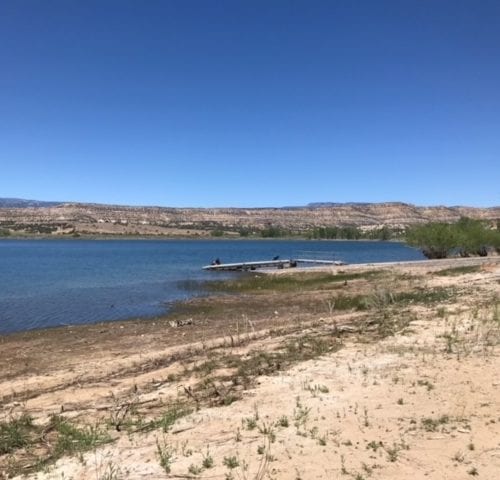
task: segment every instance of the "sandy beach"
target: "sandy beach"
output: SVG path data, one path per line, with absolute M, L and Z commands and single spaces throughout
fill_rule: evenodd
M 217 285 L 215 296 L 189 300 L 168 317 L 27 332 L 0 337 L 0 433 L 0 478 L 65 479 L 177 478 L 244 479 L 442 479 L 495 478 L 500 468 L 500 321 L 499 316 L 500 258 L 488 257 L 388 264 L 358 265 L 283 271 L 273 275 L 251 275 L 230 285 Z M 11 441 L 13 427 L 23 441 Z

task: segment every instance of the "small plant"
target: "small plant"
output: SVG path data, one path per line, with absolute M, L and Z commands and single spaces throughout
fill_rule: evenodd
M 305 386 L 304 389 L 308 391 L 312 394 L 313 397 L 317 397 L 319 393 L 323 393 L 324 394 L 329 393 L 329 391 L 328 387 L 324 385 L 317 384 L 313 386 L 309 385 Z
M 480 474 L 479 473 L 476 467 L 474 467 L 470 468 L 467 472 L 468 474 L 472 476 L 476 476 Z
M 364 409 L 364 425 L 365 427 L 369 427 L 370 425 L 368 417 L 368 411 L 366 407 Z
M 379 449 L 377 448 L 383 447 L 383 443 L 381 441 L 377 442 L 376 441 L 372 441 L 368 443 L 366 447 L 367 449 L 371 449 L 375 452 Z
M 109 461 L 106 465 L 105 469 L 103 473 L 99 475 L 98 479 L 101 480 L 118 480 L 120 479 L 120 475 L 121 473 L 119 468 L 115 466 L 113 462 Z
M 224 465 L 231 470 L 236 468 L 240 465 L 239 461 L 236 456 L 231 456 L 229 457 L 224 457 L 223 462 Z
M 56 459 L 67 454 L 72 454 L 86 451 L 111 441 L 107 434 L 96 427 L 90 426 L 81 428 L 74 425 L 62 417 L 53 415 L 50 421 L 53 428 L 58 434 L 56 443 L 54 447 L 53 455 Z
M 193 452 L 194 451 L 190 448 L 187 448 L 188 442 L 188 440 L 185 440 L 181 445 L 181 451 L 183 456 L 187 457 L 192 456 Z
M 266 449 L 265 445 L 259 445 L 257 448 L 257 452 L 259 455 L 263 455 L 264 454 Z
M 202 464 L 203 468 L 208 469 L 212 468 L 214 466 L 214 462 L 213 458 L 210 453 L 208 447 L 206 453 L 203 457 Z
M 306 407 L 305 407 L 301 404 L 300 399 L 297 399 L 296 405 L 296 409 L 294 409 L 294 424 L 296 428 L 303 426 L 307 423 L 311 409 L 312 408 Z
M 257 421 L 255 417 L 248 417 L 244 419 L 243 422 L 247 430 L 254 430 L 257 426 Z
M 152 420 L 141 428 L 142 431 L 148 431 L 155 430 L 161 428 L 164 433 L 168 432 L 170 428 L 174 425 L 177 420 L 189 414 L 193 411 L 191 409 L 184 406 L 175 404 L 168 409 L 159 419 Z
M 173 451 L 169 445 L 168 446 L 164 439 L 162 446 L 157 438 L 156 441 L 157 451 L 160 461 L 160 465 L 167 474 L 171 472 L 171 466 L 174 459 L 173 456 Z
M 362 469 L 369 475 L 371 475 L 373 472 L 373 467 L 371 467 L 365 463 L 362 463 Z
M 343 475 L 347 475 L 348 473 L 348 472 L 345 466 L 345 459 L 344 455 L 342 455 L 340 456 L 341 466 L 341 474 Z
M 30 441 L 29 436 L 31 430 L 33 430 L 33 421 L 32 417 L 26 414 L 24 414 L 18 418 L 14 418 L 7 422 L 0 422 L 0 455 L 11 453 L 16 449 L 24 447 L 28 445 Z
M 436 387 L 428 380 L 423 380 L 419 379 L 416 383 L 420 386 L 425 386 L 427 389 L 427 391 L 430 391 L 434 389 Z
M 398 406 L 399 405 L 403 405 L 404 403 L 404 402 L 403 398 L 399 398 L 397 401 Z
M 199 475 L 202 471 L 202 467 L 192 464 L 191 464 L 188 469 L 188 472 L 193 475 Z
M 468 450 L 472 451 L 475 450 L 475 446 L 474 443 L 469 443 L 467 447 L 468 449 Z
M 399 454 L 400 448 L 398 445 L 394 444 L 393 447 L 386 448 L 386 451 L 388 455 L 388 460 L 391 462 L 396 462 L 398 458 Z
M 267 436 L 269 439 L 270 443 L 274 443 L 276 436 L 274 430 L 271 425 L 269 425 L 264 422 L 258 428 L 260 434 Z
M 448 416 L 446 415 L 442 415 L 442 416 L 436 419 L 430 417 L 424 418 L 421 421 L 423 427 L 426 431 L 431 432 L 435 432 L 441 424 L 442 425 L 447 424 L 450 420 Z
M 277 422 L 277 425 L 284 428 L 288 428 L 289 426 L 289 421 L 287 416 L 285 415 L 284 415 L 280 417 Z

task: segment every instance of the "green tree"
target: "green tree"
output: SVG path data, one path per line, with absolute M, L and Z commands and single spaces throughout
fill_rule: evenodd
M 467 257 L 472 255 L 487 256 L 488 250 L 492 247 L 498 250 L 500 249 L 500 232 L 490 227 L 482 221 L 463 217 L 456 224 L 432 223 L 409 228 L 406 233 L 406 242 L 411 245 L 421 248 L 425 256 L 429 258 L 445 258 L 453 251 L 464 257 Z
M 290 234 L 290 232 L 275 226 L 269 226 L 268 228 L 264 229 L 260 232 L 262 237 L 265 238 L 277 238 L 286 236 Z
M 488 246 L 492 244 L 493 236 L 493 231 L 485 226 L 481 221 L 463 217 L 455 225 L 457 233 L 460 255 L 466 257 L 473 255 L 486 256 Z
M 421 248 L 422 252 L 427 258 L 432 259 L 446 258 L 453 249 L 457 248 L 458 242 L 457 230 L 452 225 L 444 223 L 427 223 L 429 224 L 420 225 L 409 228 L 406 233 L 406 242 L 410 245 Z

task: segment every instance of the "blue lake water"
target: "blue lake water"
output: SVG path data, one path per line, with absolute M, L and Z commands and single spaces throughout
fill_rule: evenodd
M 139 317 L 153 317 L 166 313 L 172 302 L 203 293 L 200 289 L 184 288 L 183 285 L 230 275 L 202 271 L 201 267 L 218 257 L 225 262 L 236 262 L 246 260 L 266 260 L 278 255 L 282 258 L 316 258 L 342 260 L 351 263 L 377 262 L 424 259 L 419 251 L 398 243 L 384 242 L 257 240 L 6 240 L 0 240 L 0 333 L 6 333 L 61 325 L 82 324 Z

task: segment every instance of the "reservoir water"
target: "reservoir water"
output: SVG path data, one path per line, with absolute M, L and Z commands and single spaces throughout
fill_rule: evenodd
M 419 251 L 399 243 L 387 242 L 263 240 L 35 240 L 5 240 L 0 240 L 0 334 L 47 327 L 90 323 L 140 317 L 153 317 L 166 313 L 172 302 L 202 294 L 202 288 L 184 288 L 189 284 L 197 285 L 201 281 L 232 275 L 202 271 L 201 267 L 218 257 L 224 262 L 232 262 L 271 259 L 278 254 L 282 258 L 316 258 L 340 260 L 351 263 L 415 260 L 424 259 Z

